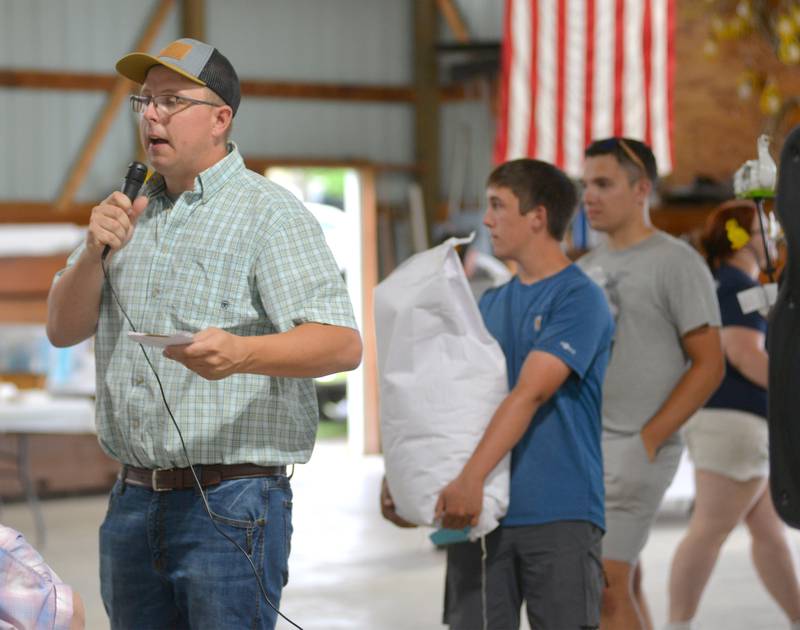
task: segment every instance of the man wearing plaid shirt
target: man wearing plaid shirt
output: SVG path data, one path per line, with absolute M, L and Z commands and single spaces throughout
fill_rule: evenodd
M 167 46 L 158 56 L 135 53 L 121 58 L 116 70 L 142 86 L 139 94 L 131 97 L 145 151 L 155 172 L 134 202 L 115 192 L 93 210 L 86 240 L 55 279 L 49 300 L 48 333 L 55 346 L 71 345 L 96 334 L 98 435 L 103 449 L 124 465 L 100 531 L 102 596 L 113 628 L 274 628 L 276 613 L 264 602 L 247 559 L 215 530 L 195 489 L 182 444 L 161 396 L 161 385 L 206 494 L 218 528 L 238 542 L 255 562 L 271 602 L 277 607 L 286 580 L 291 532 L 291 492 L 285 466 L 309 460 L 319 418 L 312 377 L 353 369 L 360 362 L 361 342 L 345 287 L 318 223 L 292 194 L 245 168 L 240 153 L 227 137 L 240 100 L 239 83 L 232 65 L 213 46 L 184 38 Z M 152 374 L 139 347 L 126 337 L 131 326 L 111 293 L 112 286 L 137 331 L 162 334 L 192 332 L 192 343 L 167 348 L 163 355 L 147 350 L 161 383 Z M 105 282 L 100 260 L 105 247 L 111 251 L 106 263 L 110 284 Z

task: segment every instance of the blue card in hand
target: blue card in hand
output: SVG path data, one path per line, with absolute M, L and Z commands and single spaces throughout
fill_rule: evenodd
M 435 531 L 429 536 L 432 543 L 437 546 L 441 546 L 469 541 L 469 536 L 470 527 L 466 527 L 463 529 L 448 529 L 442 528 Z

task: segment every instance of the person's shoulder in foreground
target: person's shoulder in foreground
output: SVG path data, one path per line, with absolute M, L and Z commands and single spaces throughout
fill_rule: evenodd
M 41 555 L 27 542 L 22 534 L 9 527 L 0 525 L 0 588 L 0 627 L 23 628 L 46 628 L 56 630 L 76 630 L 84 628 L 84 613 L 83 604 L 78 594 L 57 575 L 45 562 Z

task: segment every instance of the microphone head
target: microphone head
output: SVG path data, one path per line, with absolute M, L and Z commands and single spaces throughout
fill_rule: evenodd
M 131 201 L 135 199 L 147 177 L 148 170 L 146 165 L 137 161 L 130 163 L 123 181 L 122 191 Z

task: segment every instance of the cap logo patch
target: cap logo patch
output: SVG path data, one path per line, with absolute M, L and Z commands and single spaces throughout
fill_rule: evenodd
M 159 53 L 158 57 L 170 57 L 179 60 L 183 59 L 191 50 L 193 46 L 182 42 L 177 41 L 170 44 Z

